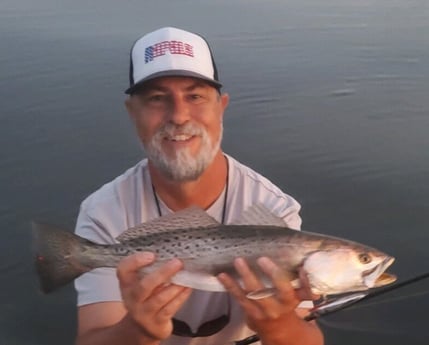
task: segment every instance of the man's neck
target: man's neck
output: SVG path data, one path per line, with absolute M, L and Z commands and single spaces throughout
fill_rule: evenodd
M 180 182 L 172 181 L 166 178 L 149 162 L 149 169 L 153 185 L 159 197 L 171 210 L 176 211 L 192 206 L 197 206 L 206 209 L 214 203 L 222 192 L 225 187 L 228 171 L 228 164 L 226 158 L 220 150 L 212 162 L 198 179 L 194 181 L 184 182 Z

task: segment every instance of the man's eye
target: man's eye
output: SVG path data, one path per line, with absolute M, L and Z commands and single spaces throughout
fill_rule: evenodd
M 199 101 L 203 99 L 203 96 L 200 94 L 192 94 L 188 97 L 192 100 L 195 101 Z
M 154 102 L 160 101 L 163 100 L 164 96 L 165 95 L 157 94 L 156 95 L 152 95 L 148 97 L 148 100 Z

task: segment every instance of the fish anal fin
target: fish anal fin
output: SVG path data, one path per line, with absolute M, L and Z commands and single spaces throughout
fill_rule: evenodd
M 257 300 L 265 298 L 270 297 L 276 294 L 277 289 L 274 287 L 266 287 L 261 289 L 250 292 L 246 295 L 246 297 L 253 300 Z M 294 289 L 299 289 L 302 285 L 299 279 L 295 279 L 290 281 L 291 284 Z
M 178 285 L 206 291 L 219 292 L 225 291 L 225 288 L 215 276 L 201 272 L 179 271 L 171 280 L 172 283 Z

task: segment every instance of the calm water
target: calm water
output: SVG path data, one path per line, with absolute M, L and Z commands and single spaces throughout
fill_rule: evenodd
M 80 202 L 84 197 L 141 159 L 141 152 L 123 107 L 123 91 L 127 85 L 128 51 L 133 40 L 143 33 L 162 26 L 171 25 L 201 32 L 211 41 L 222 79 L 232 99 L 225 118 L 225 150 L 264 174 L 303 203 L 304 229 L 347 237 L 379 247 L 397 257 L 393 270 L 403 279 L 428 271 L 429 187 L 429 3 L 424 0 L 365 0 L 219 1 L 202 4 L 198 1 L 118 1 L 0 0 L 0 221 L 2 233 L 0 244 L 0 344 L 35 345 L 73 344 L 76 323 L 75 294 L 71 286 L 49 296 L 40 295 L 31 263 L 29 221 L 35 218 L 73 227 Z M 427 344 L 427 310 L 429 306 L 429 283 L 422 282 L 372 303 L 325 318 L 322 323 L 329 344 Z

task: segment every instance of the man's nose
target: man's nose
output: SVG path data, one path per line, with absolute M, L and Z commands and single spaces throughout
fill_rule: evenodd
M 172 98 L 169 113 L 169 121 L 174 124 L 181 125 L 189 121 L 190 117 L 190 110 L 189 106 L 186 101 L 180 98 Z

